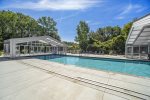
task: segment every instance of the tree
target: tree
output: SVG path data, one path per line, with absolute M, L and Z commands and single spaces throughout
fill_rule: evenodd
M 123 28 L 121 28 L 118 26 L 113 26 L 115 27 L 109 26 L 107 26 L 102 28 L 98 28 L 95 32 L 93 31 L 89 32 L 89 29 L 88 25 L 84 23 L 84 24 L 80 22 L 80 23 L 77 28 L 77 35 L 76 39 L 79 43 L 80 47 L 82 50 L 86 50 L 94 52 L 97 51 L 97 52 L 101 51 L 105 53 L 106 54 L 124 54 L 125 48 L 125 44 L 127 37 L 128 34 L 132 26 L 132 22 L 130 22 L 126 24 L 125 24 Z M 88 31 L 86 31 L 87 29 Z M 84 42 L 85 41 L 87 42 Z
M 95 41 L 101 41 L 101 42 L 105 40 L 104 38 L 106 37 L 102 37 L 105 35 L 102 35 L 98 32 L 100 31 L 92 32 L 94 31 L 90 32 L 88 36 L 90 38 L 88 39 L 93 39 Z
M 111 29 L 113 30 L 112 37 L 113 37 L 117 36 L 121 34 L 121 28 L 119 26 L 115 26 Z
M 113 38 L 112 41 L 111 48 L 112 46 L 111 50 L 115 53 L 120 54 L 124 54 L 125 48 L 125 42 L 126 40 L 124 36 L 123 35 L 119 35 L 119 36 Z
M 88 38 L 89 28 L 88 24 L 84 21 L 80 21 L 79 25 L 77 27 L 77 32 L 76 41 L 79 42 L 79 47 L 80 45 L 81 50 L 86 51 L 88 44 Z
M 40 22 L 39 22 L 33 18 L 29 16 L 25 15 L 21 13 L 15 13 L 11 11 L 0 11 L 0 50 L 4 49 L 3 48 L 3 44 L 4 40 L 12 38 L 20 38 L 24 37 L 39 36 L 47 35 L 51 36 L 56 39 L 59 40 L 60 40 L 60 38 L 57 31 L 56 24 L 56 23 L 52 18 L 48 17 L 41 17 L 41 18 Z
M 113 30 L 111 26 L 108 26 L 103 28 L 103 32 L 105 35 L 105 41 L 109 40 L 110 39 L 112 34 L 113 34 Z
M 128 22 L 130 23 L 125 24 L 122 30 L 122 34 L 125 36 L 126 39 L 132 26 L 133 22 Z
M 100 35 L 98 37 L 100 38 L 98 40 L 102 42 L 106 41 L 106 36 L 103 30 L 103 28 L 98 28 L 96 32 L 96 34 Z
M 60 40 L 60 36 L 59 38 L 58 33 L 56 26 L 56 23 L 52 18 L 48 17 L 42 17 L 38 19 L 39 26 L 40 24 L 42 26 L 42 30 L 44 34 L 44 35 L 48 35 L 58 40 Z

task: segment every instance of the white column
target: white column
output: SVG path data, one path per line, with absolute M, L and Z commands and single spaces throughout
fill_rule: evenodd
M 58 45 L 56 48 L 56 54 L 58 54 Z
M 150 52 L 149 48 L 150 49 L 149 45 L 148 44 L 148 55 Z
M 125 44 L 125 57 L 127 57 L 127 46 Z
M 10 40 L 10 56 L 11 58 L 15 58 L 16 56 L 16 44 L 14 40 Z
M 63 50 L 64 54 L 68 53 L 67 52 L 67 48 L 65 46 Z
M 20 55 L 20 45 L 18 45 L 19 47 L 19 57 Z
M 131 52 L 131 58 L 133 58 L 133 49 L 134 47 L 132 45 L 131 49 L 132 47 Z
M 141 59 L 141 48 L 139 44 L 139 59 Z
M 148 48 L 147 59 L 149 59 L 150 49 L 149 51 L 150 48 L 148 43 Z
M 64 47 L 61 47 L 62 51 L 61 49 L 61 54 L 64 54 Z

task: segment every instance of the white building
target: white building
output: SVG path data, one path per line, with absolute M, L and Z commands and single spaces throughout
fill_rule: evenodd
M 131 29 L 126 42 L 126 50 L 125 48 L 126 53 L 126 57 L 140 59 L 148 59 L 148 55 L 150 54 L 150 14 L 147 15 L 134 22 Z
M 63 43 L 49 36 L 41 36 L 39 37 L 33 37 L 21 38 L 17 38 L 9 39 L 4 41 L 4 55 L 8 57 L 12 57 L 27 56 L 39 55 L 48 54 L 65 54 L 66 52 L 67 46 Z

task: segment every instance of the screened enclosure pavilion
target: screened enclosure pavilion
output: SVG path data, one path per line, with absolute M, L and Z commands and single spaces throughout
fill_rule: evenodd
M 65 54 L 66 52 L 67 46 L 63 43 L 49 36 L 42 36 L 38 37 L 34 37 L 20 38 L 9 39 L 4 41 L 4 55 L 8 57 L 12 57 L 27 56 L 39 55 L 48 54 Z
M 126 44 L 125 52 L 126 57 L 130 58 L 141 59 L 148 59 L 148 57 L 150 53 L 150 14 L 147 15 L 141 18 L 134 22 L 131 29 L 127 39 Z

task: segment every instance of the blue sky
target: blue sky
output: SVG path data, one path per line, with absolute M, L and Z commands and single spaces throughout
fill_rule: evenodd
M 138 18 L 150 13 L 150 0 L 0 0 L 0 10 L 9 10 L 17 12 L 21 12 L 34 18 L 37 19 L 42 16 L 49 16 L 53 18 L 57 23 L 57 27 L 62 40 L 69 41 L 74 41 L 74 39 L 76 35 L 76 27 L 78 24 L 80 20 L 82 20 L 86 21 L 89 25 L 91 30 L 95 30 L 100 27 L 111 26 L 113 26 L 118 25 L 122 27 L 122 26 L 135 18 Z

